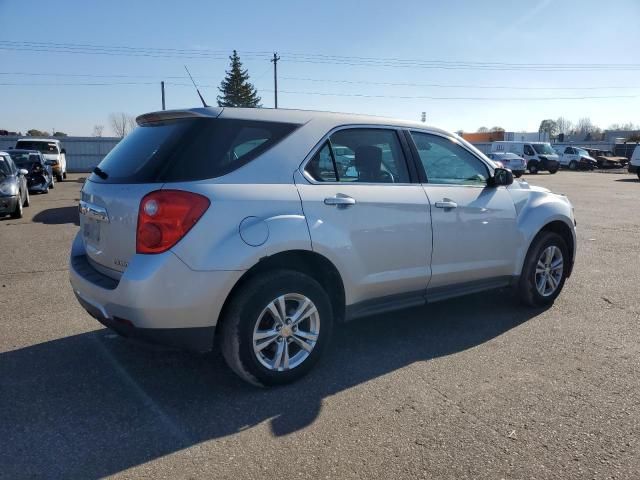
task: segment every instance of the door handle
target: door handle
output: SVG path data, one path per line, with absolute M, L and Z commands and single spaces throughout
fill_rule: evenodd
M 453 201 L 445 199 L 446 200 L 435 202 L 435 207 L 437 208 L 450 209 L 457 208 L 457 203 Z
M 357 201 L 353 198 L 348 196 L 337 195 L 333 197 L 324 198 L 324 202 L 326 205 L 342 207 L 347 207 L 351 205 L 355 205 Z

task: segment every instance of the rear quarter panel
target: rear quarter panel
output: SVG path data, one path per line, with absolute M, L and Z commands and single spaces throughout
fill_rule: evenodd
M 211 205 L 193 229 L 171 250 L 193 270 L 247 270 L 257 263 L 261 258 L 289 250 L 311 250 L 311 243 L 298 192 L 294 184 L 261 184 L 195 183 L 175 184 L 166 184 L 164 188 L 175 188 L 202 194 L 210 199 Z

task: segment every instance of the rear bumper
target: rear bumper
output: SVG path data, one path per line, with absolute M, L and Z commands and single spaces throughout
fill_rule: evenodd
M 0 214 L 4 215 L 5 214 L 13 213 L 16 209 L 17 204 L 19 196 L 13 196 L 11 197 L 0 197 Z
M 243 271 L 193 271 L 171 252 L 155 255 L 134 255 L 121 278 L 117 281 L 97 271 L 88 261 L 81 238 L 79 233 L 73 243 L 69 267 L 71 285 L 79 302 L 88 313 L 106 326 L 125 336 L 136 338 L 197 351 L 206 351 L 212 349 L 214 332 L 223 304 L 238 279 Z

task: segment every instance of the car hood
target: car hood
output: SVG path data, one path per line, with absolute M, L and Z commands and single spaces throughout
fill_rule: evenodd
M 556 154 L 538 154 L 539 157 L 543 157 L 547 159 L 548 160 L 554 161 L 558 161 L 559 160 L 559 156 Z

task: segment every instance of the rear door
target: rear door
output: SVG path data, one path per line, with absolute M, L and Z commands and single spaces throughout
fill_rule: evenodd
M 490 173 L 488 166 L 483 161 L 453 138 L 426 132 L 412 131 L 411 135 L 419 160 L 424 188 L 430 201 L 433 236 L 433 248 L 429 289 L 444 289 L 465 284 L 489 281 L 500 281 L 513 274 L 519 240 L 516 225 L 516 213 L 514 204 L 506 187 L 488 187 L 487 183 Z
M 421 185 L 411 178 L 402 139 L 395 128 L 365 127 L 348 127 L 335 130 L 318 148 L 306 166 L 304 175 L 296 179 L 309 229 L 314 250 L 332 259 L 341 271 L 347 292 L 347 305 L 370 299 L 393 296 L 401 294 L 423 300 L 430 273 L 431 243 L 431 225 L 428 199 Z

